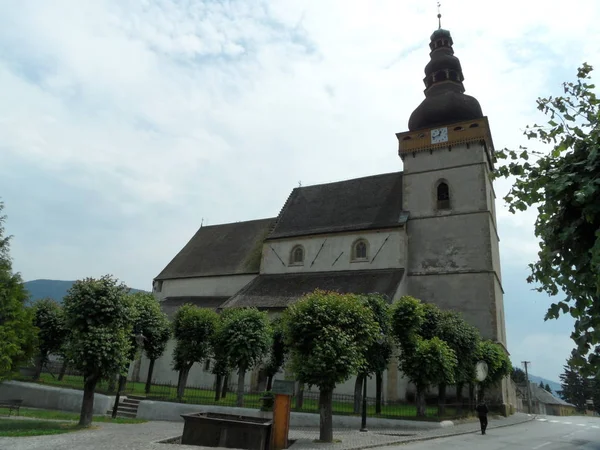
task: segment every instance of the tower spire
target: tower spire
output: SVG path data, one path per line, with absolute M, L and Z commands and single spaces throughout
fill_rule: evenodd
M 442 18 L 441 12 L 440 10 L 441 6 L 440 2 L 437 2 L 437 6 L 438 12 L 437 16 L 438 20 L 438 29 L 441 29 L 441 16 Z

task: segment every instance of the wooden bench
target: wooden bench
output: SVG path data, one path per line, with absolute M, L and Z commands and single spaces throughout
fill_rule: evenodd
M 8 413 L 9 418 L 11 414 L 14 410 L 15 411 L 17 416 L 19 415 L 21 404 L 22 406 L 23 400 L 21 399 L 10 399 L 6 400 L 0 400 L 0 408 L 7 408 L 9 412 Z

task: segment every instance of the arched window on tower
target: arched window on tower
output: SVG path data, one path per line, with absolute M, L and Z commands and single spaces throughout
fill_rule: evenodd
M 300 245 L 296 245 L 292 250 L 290 256 L 290 264 L 293 265 L 303 265 L 304 263 L 304 250 L 302 246 Z
M 362 239 L 358 239 L 353 245 L 352 250 L 352 261 L 364 261 L 368 260 L 368 244 L 366 240 Z
M 450 209 L 450 200 L 449 187 L 446 182 L 442 181 L 437 186 L 437 209 L 440 210 Z

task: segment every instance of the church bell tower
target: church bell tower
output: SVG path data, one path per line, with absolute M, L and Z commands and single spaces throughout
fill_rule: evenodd
M 463 71 L 459 59 L 454 55 L 452 35 L 440 27 L 430 37 L 430 60 L 425 68 L 425 98 L 409 117 L 408 131 L 398 133 L 399 155 L 403 162 L 403 209 L 409 212 L 408 229 L 407 293 L 426 302 L 434 303 L 443 309 L 462 311 L 465 320 L 478 328 L 482 336 L 506 346 L 503 299 L 494 191 L 491 174 L 494 169 L 494 149 L 488 120 L 476 98 L 465 94 Z

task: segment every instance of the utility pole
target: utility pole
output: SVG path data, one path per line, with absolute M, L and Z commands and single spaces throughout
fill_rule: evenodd
M 528 410 L 529 414 L 532 414 L 532 404 L 530 383 L 528 373 L 528 365 L 532 363 L 529 361 L 522 361 L 523 365 L 524 363 L 526 377 L 527 387 L 528 406 Z

